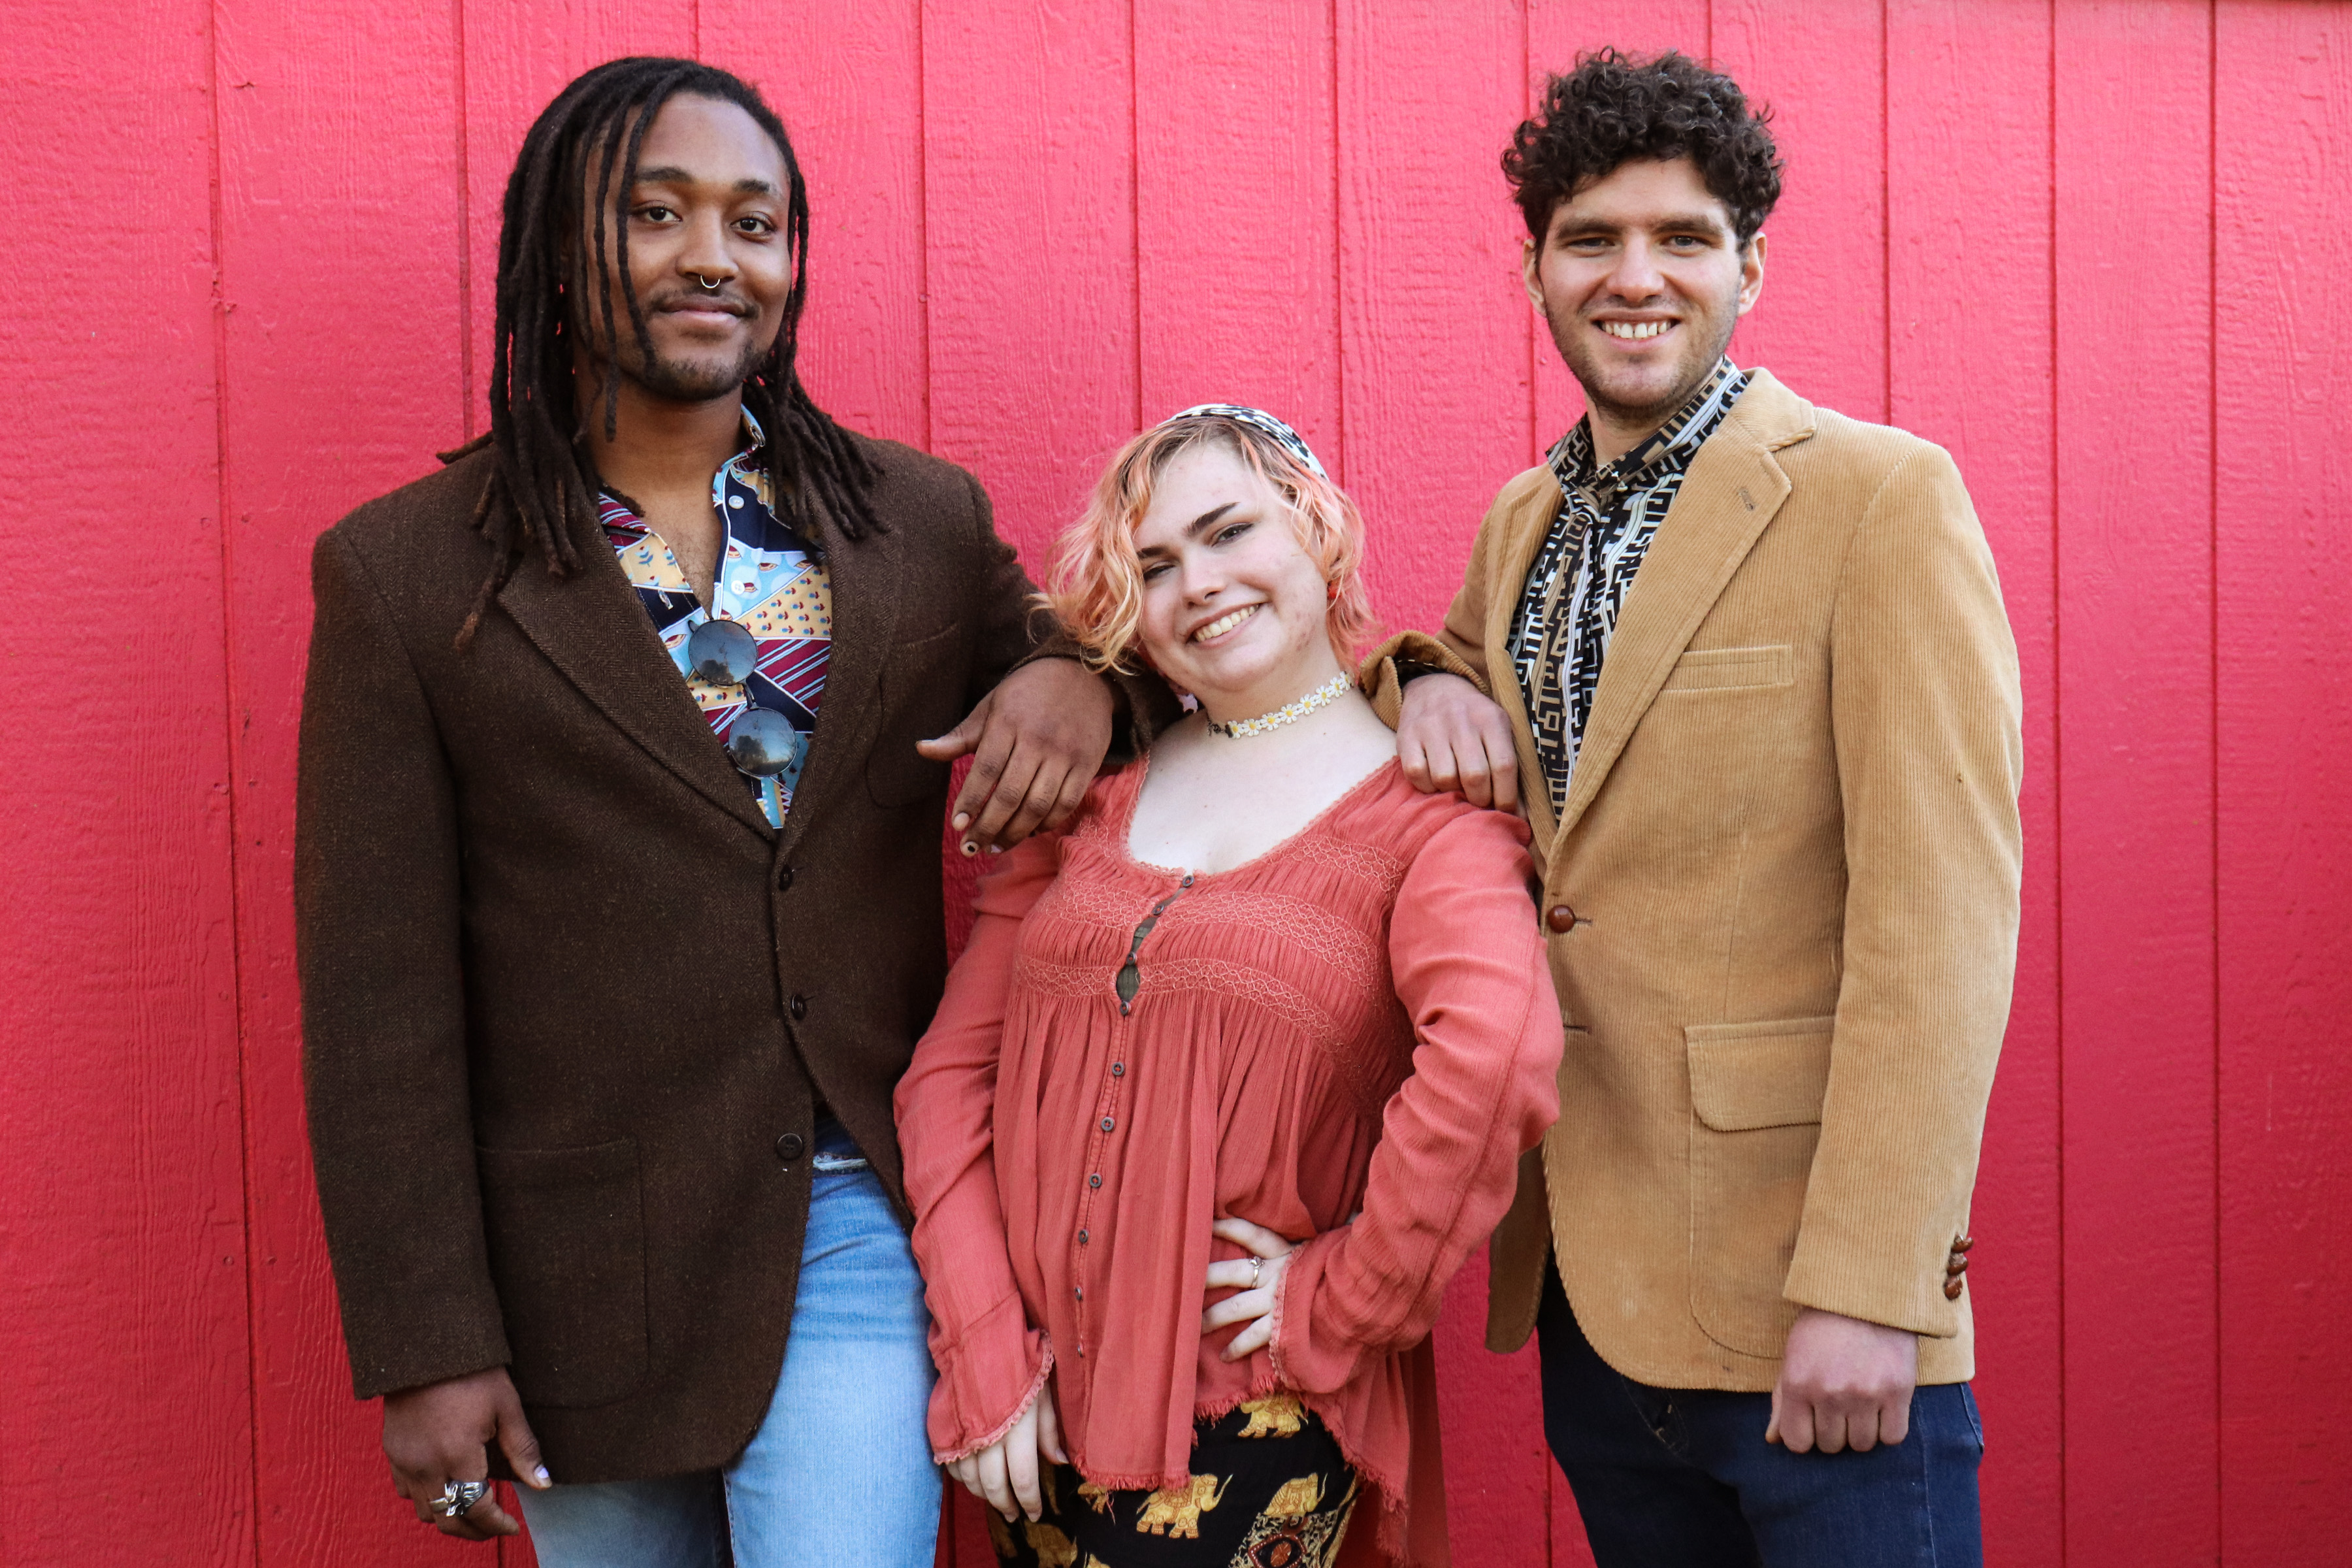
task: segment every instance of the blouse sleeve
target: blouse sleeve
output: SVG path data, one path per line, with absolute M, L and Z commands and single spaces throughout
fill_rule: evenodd
M 934 1022 L 919 1043 L 894 1097 L 908 1199 L 916 1215 L 911 1244 L 925 1283 L 929 1349 L 940 1374 L 931 1397 L 927 1428 L 935 1458 L 942 1464 L 1000 1440 L 1028 1407 L 1052 1368 L 1047 1336 L 1030 1326 L 1011 1267 L 994 1166 L 993 1102 L 1004 1014 L 1023 919 L 1057 874 L 1059 835 L 1039 833 L 1008 853 L 978 889 L 972 938 L 950 973 Z
M 1357 1218 L 1299 1247 L 1282 1278 L 1275 1308 L 1272 1360 L 1285 1384 L 1310 1394 L 1335 1391 L 1385 1357 L 1419 1342 L 1433 1330 L 1450 1278 L 1502 1218 L 1515 1193 L 1518 1161 L 1556 1119 L 1562 1032 L 1556 994 L 1527 889 L 1531 871 L 1525 825 L 1502 812 L 1467 812 L 1439 830 L 1413 860 L 1398 895 L 1389 939 L 1394 986 L 1414 1026 L 1413 1071 L 1388 1102 Z

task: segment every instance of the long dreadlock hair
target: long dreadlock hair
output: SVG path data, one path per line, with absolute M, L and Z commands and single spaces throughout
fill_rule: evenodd
M 594 524 L 598 481 L 586 444 L 575 439 L 583 413 L 574 389 L 574 301 L 585 300 L 601 311 L 605 369 L 600 395 L 609 438 L 617 409 L 616 330 L 610 279 L 617 272 L 635 341 L 649 360 L 654 355 L 646 318 L 629 270 L 628 224 L 613 224 L 614 254 L 608 258 L 604 211 L 611 194 L 635 185 L 643 138 L 664 103 L 680 93 L 735 104 L 752 117 L 781 151 L 789 181 L 787 239 L 795 270 L 774 346 L 742 388 L 745 403 L 766 434 L 765 462 L 778 513 L 821 555 L 821 521 L 852 542 L 884 530 L 868 500 L 877 471 L 864 451 L 811 399 L 797 373 L 797 331 L 805 303 L 808 211 L 804 182 L 784 126 L 753 88 L 724 70 L 685 59 L 635 56 L 601 65 L 573 80 L 535 121 L 525 139 L 505 194 L 499 249 L 488 441 L 497 465 L 474 512 L 474 524 L 492 546 L 493 563 L 456 639 L 462 652 L 528 549 L 537 547 L 552 576 L 566 577 L 580 568 L 572 527 Z M 593 245 L 580 243 L 593 223 Z

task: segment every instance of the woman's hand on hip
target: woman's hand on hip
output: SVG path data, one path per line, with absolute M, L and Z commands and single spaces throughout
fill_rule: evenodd
M 1273 1312 L 1281 1280 L 1296 1245 L 1275 1232 L 1241 1218 L 1225 1218 L 1214 1223 L 1213 1235 L 1244 1247 L 1252 1257 L 1213 1263 L 1206 1269 L 1205 1287 L 1209 1289 L 1234 1289 L 1240 1292 L 1211 1306 L 1203 1314 L 1201 1329 L 1204 1334 L 1236 1323 L 1247 1324 L 1221 1352 L 1227 1363 L 1252 1355 L 1270 1343 L 1274 1329 Z
M 1035 1521 L 1043 1513 L 1042 1461 L 1066 1465 L 1068 1458 L 1059 1431 L 1057 1412 L 1049 1379 L 1005 1436 L 994 1444 L 949 1462 L 947 1468 L 953 1478 L 1011 1522 L 1023 1515 Z

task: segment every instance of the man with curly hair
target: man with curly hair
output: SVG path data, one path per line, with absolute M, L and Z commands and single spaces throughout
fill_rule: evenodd
M 1732 80 L 1675 54 L 1639 60 L 1603 51 L 1557 79 L 1503 160 L 1527 221 L 1524 285 L 1587 397 L 1587 416 L 1493 503 L 1441 634 L 1403 636 L 1374 655 L 1379 698 L 1415 782 L 1508 806 L 1524 795 L 1543 879 L 1541 908 L 1567 1032 L 1559 1123 L 1523 1168 L 1518 1201 L 1495 1238 L 1488 1343 L 1502 1352 L 1540 1336 L 1547 1429 L 1601 1564 L 1977 1564 L 1979 1426 L 1973 1401 L 1969 1210 L 1987 1095 L 2011 994 L 2020 884 L 2021 691 L 2015 651 L 1987 542 L 1950 457 L 1924 439 L 1831 413 L 1725 354 L 1737 321 L 1758 302 L 1782 168 L 1765 122 Z

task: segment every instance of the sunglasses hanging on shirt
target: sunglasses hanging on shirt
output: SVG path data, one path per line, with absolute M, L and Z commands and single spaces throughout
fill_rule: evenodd
M 693 628 L 687 647 L 691 672 L 710 685 L 744 687 L 746 705 L 721 742 L 738 771 L 766 779 L 783 773 L 798 759 L 807 744 L 806 738 L 785 714 L 753 704 L 747 683 L 757 668 L 758 648 L 754 637 L 738 621 L 712 617 Z

